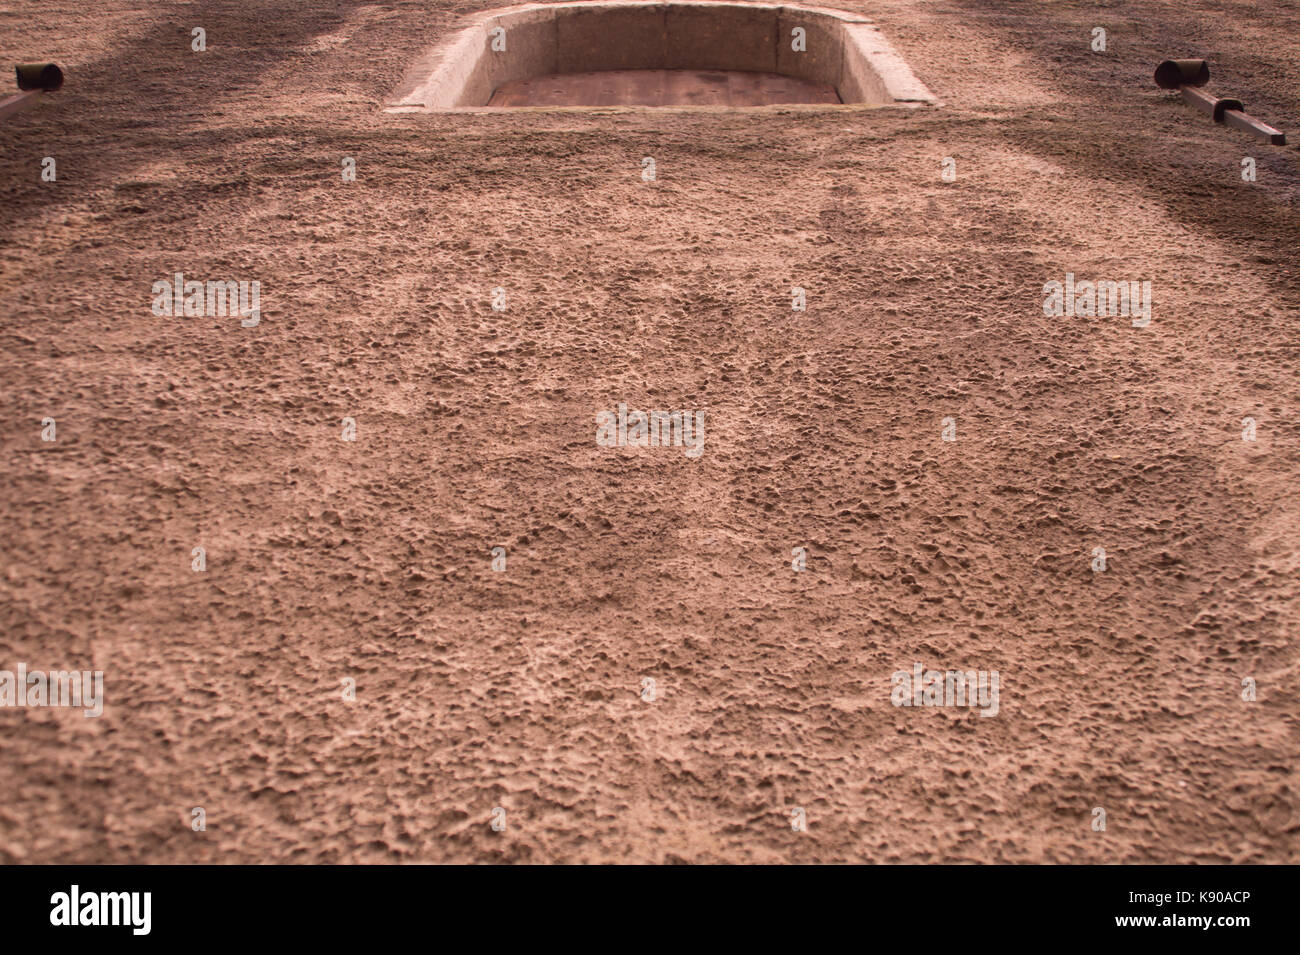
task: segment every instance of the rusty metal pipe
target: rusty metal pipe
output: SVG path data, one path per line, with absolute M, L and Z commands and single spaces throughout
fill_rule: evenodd
M 15 67 L 19 89 L 24 91 L 37 90 L 48 92 L 58 90 L 63 84 L 64 77 L 62 70 L 54 63 L 37 63 L 35 64 L 20 64 Z
M 20 64 L 15 67 L 18 87 L 22 92 L 0 100 L 0 120 L 32 105 L 45 93 L 57 90 L 63 85 L 64 76 L 62 70 L 56 65 L 51 63 L 37 64 Z
M 1209 81 L 1210 75 L 1208 64 L 1206 60 L 1166 60 L 1159 64 L 1155 72 L 1155 81 L 1161 88 L 1179 90 L 1184 101 L 1211 116 L 1216 123 L 1222 123 L 1249 133 L 1273 145 L 1286 145 L 1286 137 L 1284 133 L 1247 114 L 1241 101 L 1234 98 L 1218 98 L 1197 88 L 1203 86 Z
M 1182 87 L 1198 87 L 1206 85 L 1211 77 L 1207 60 L 1188 59 L 1186 60 L 1166 60 L 1159 64 L 1155 72 L 1155 82 L 1161 87 L 1167 89 L 1178 89 Z

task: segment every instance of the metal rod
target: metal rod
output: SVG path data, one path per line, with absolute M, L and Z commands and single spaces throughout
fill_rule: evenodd
M 1216 123 L 1222 123 L 1251 134 L 1274 145 L 1286 145 L 1286 137 L 1283 132 L 1247 114 L 1241 101 L 1233 98 L 1218 98 L 1197 88 L 1208 82 L 1209 76 L 1208 64 L 1201 60 L 1171 60 L 1162 62 L 1157 69 L 1155 77 L 1157 84 L 1166 89 L 1178 89 L 1184 102 L 1211 116 Z
M 1239 110 L 1228 110 L 1223 115 L 1223 121 L 1228 125 L 1251 134 L 1274 145 L 1286 145 L 1286 135 L 1279 130 Z
M 42 95 L 43 90 L 37 89 L 15 94 L 0 101 L 0 120 L 10 115 L 35 104 L 36 100 Z
M 1183 85 L 1181 89 L 1181 96 L 1185 102 L 1212 116 L 1214 114 L 1217 98 L 1199 89 Z

